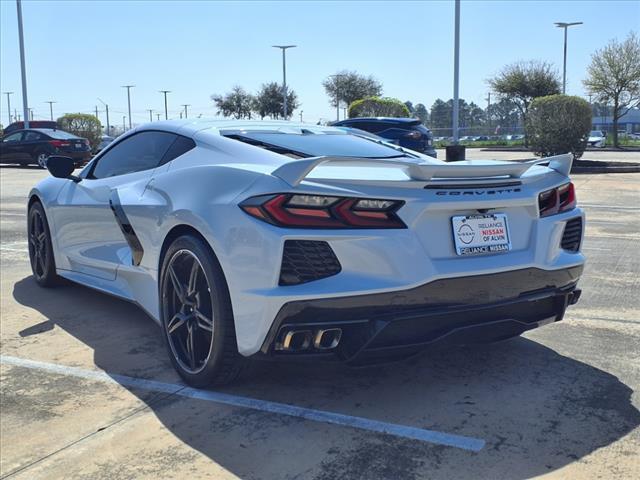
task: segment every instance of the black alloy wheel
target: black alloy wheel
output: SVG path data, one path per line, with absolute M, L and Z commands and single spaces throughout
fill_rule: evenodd
M 28 248 L 30 261 L 32 272 L 37 283 L 42 286 L 47 287 L 55 285 L 57 281 L 56 269 L 49 229 L 44 210 L 41 204 L 37 201 L 32 204 L 29 210 L 28 217 Z
M 168 263 L 166 273 L 168 280 L 164 282 L 163 299 L 163 304 L 167 321 L 166 327 L 170 346 L 173 354 L 182 369 L 191 374 L 197 374 L 204 368 L 211 353 L 213 342 L 214 327 L 211 290 L 201 264 L 195 254 L 188 250 L 184 249 L 174 253 Z
M 184 235 L 174 240 L 165 253 L 160 276 L 160 300 L 162 327 L 172 363 L 185 382 L 192 386 L 200 388 L 215 384 L 229 383 L 237 377 L 244 363 L 243 358 L 238 352 L 231 302 L 225 278 L 217 259 L 206 242 L 194 235 Z

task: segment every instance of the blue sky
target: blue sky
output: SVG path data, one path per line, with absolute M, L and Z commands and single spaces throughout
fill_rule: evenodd
M 335 118 L 335 111 L 329 104 L 320 82 L 340 69 L 348 69 L 375 76 L 384 84 L 384 95 L 431 105 L 435 99 L 452 97 L 453 58 L 453 1 L 240 1 L 230 2 L 186 1 L 23 1 L 23 9 L 29 102 L 37 118 L 49 118 L 48 100 L 55 100 L 54 115 L 70 112 L 93 112 L 96 105 L 103 111 L 98 96 L 110 105 L 111 124 L 121 124 L 126 111 L 126 91 L 120 85 L 135 84 L 132 94 L 133 123 L 141 123 L 149 119 L 148 109 L 163 113 L 163 97 L 157 90 L 169 89 L 169 116 L 177 118 L 181 104 L 191 104 L 190 115 L 215 116 L 210 94 L 227 92 L 236 83 L 253 92 L 265 81 L 281 81 L 281 55 L 271 44 L 298 44 L 298 48 L 289 51 L 287 61 L 287 82 L 299 95 L 304 121 Z M 506 64 L 518 60 L 540 59 L 552 62 L 562 71 L 562 30 L 554 27 L 553 21 L 581 21 L 585 23 L 569 31 L 568 94 L 585 95 L 581 82 L 592 52 L 613 38 L 623 39 L 631 30 L 638 31 L 640 23 L 640 1 L 477 1 L 462 1 L 461 14 L 461 97 L 486 106 L 486 79 Z M 15 1 L 0 0 L 0 90 L 13 91 L 12 108 L 22 106 Z M 0 122 L 7 123 L 6 100 L 4 94 L 0 102 Z

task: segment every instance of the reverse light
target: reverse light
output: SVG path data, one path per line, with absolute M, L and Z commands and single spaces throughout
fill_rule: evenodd
M 403 205 L 404 201 L 325 196 L 317 195 L 281 194 L 252 197 L 242 202 L 240 206 L 246 213 L 256 218 L 281 227 L 341 229 L 348 228 L 407 228 L 395 212 Z
M 545 217 L 567 211 L 576 207 L 576 197 L 574 183 L 568 183 L 558 187 L 545 191 L 539 194 L 538 201 L 540 217 Z

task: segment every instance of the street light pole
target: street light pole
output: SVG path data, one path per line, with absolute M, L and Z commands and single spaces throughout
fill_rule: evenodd
M 9 124 L 13 123 L 11 121 L 12 115 L 11 117 L 11 112 L 10 95 L 14 93 L 15 92 L 2 92 L 7 95 L 7 100 L 8 114 Z
M 160 121 L 160 113 L 156 113 L 157 121 Z
M 153 110 L 151 109 L 147 109 L 147 110 L 149 113 L 150 122 L 154 121 L 152 119 Z
M 569 23 L 563 22 L 555 22 L 556 27 L 563 28 L 564 30 L 564 41 L 563 64 L 563 88 L 562 93 L 566 95 L 566 74 L 567 52 L 567 33 L 568 27 L 579 25 L 583 24 L 583 22 L 573 22 Z
M 167 94 L 172 92 L 167 90 L 162 90 L 158 92 L 165 94 L 164 95 L 165 114 L 165 120 L 168 120 L 168 116 L 167 99 Z
M 27 89 L 26 74 L 25 57 L 23 33 L 23 22 L 22 15 L 21 0 L 16 0 L 18 24 L 19 44 L 21 68 L 22 90 L 23 111 L 24 117 L 24 128 L 29 129 L 29 117 L 28 110 Z
M 452 123 L 453 133 L 453 141 L 454 145 L 457 145 L 459 140 L 458 123 L 459 119 L 459 61 L 460 39 L 460 0 L 455 0 L 455 21 L 454 54 L 454 84 L 453 113 L 453 119 Z
M 331 78 L 335 78 L 336 80 L 335 87 L 336 85 L 336 121 L 339 121 L 339 116 L 340 96 L 339 98 L 340 89 L 339 91 L 340 85 L 340 78 L 344 76 L 343 74 L 333 74 L 335 75 L 330 75 Z
M 130 88 L 132 88 L 136 86 L 134 85 L 125 85 L 121 87 L 127 89 L 128 108 L 129 128 L 130 130 L 132 127 L 131 109 L 130 94 Z
M 188 112 L 187 107 L 191 105 L 189 104 L 182 104 L 181 106 L 185 107 L 184 108 L 184 117 L 185 119 L 188 118 Z
M 122 117 L 123 125 L 123 134 L 126 129 L 126 125 L 125 122 L 126 116 L 124 116 Z
M 290 48 L 295 48 L 297 45 L 273 45 L 272 48 L 278 48 L 282 50 L 282 62 L 283 72 L 283 89 L 282 87 L 283 95 L 283 110 L 285 121 L 287 118 L 288 113 L 287 106 L 287 96 L 286 73 L 286 50 Z
M 299 113 L 300 119 L 301 124 L 303 121 L 303 111 L 302 109 Z
M 105 106 L 106 114 L 106 122 L 107 126 L 106 135 L 110 135 L 109 113 L 109 109 L 108 104 L 107 104 L 99 98 L 97 99 Z

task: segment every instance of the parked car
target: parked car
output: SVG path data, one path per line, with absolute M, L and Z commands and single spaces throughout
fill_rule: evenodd
M 370 139 L 378 141 L 382 141 L 390 143 L 395 143 L 387 139 L 379 136 L 370 132 L 355 128 L 338 126 L 339 129 L 351 134 L 366 138 L 370 138 Z
M 589 147 L 598 148 L 604 148 L 606 145 L 606 138 L 603 132 L 598 130 L 590 131 L 587 143 Z
M 114 137 L 113 137 L 106 135 L 101 135 L 101 140 L 97 148 L 96 149 L 95 154 L 97 154 L 101 152 L 104 148 L 112 142 L 114 141 Z
M 35 120 L 30 120 L 29 123 L 29 129 L 57 129 L 57 121 Z M 4 135 L 7 135 L 12 132 L 25 129 L 24 121 L 19 121 L 9 124 L 4 130 Z
M 159 324 L 172 364 L 187 384 L 197 387 L 233 381 L 247 359 L 334 359 L 360 364 L 410 356 L 433 344 L 449 345 L 503 340 L 563 318 L 565 309 L 579 300 L 578 283 L 585 259 L 581 249 L 585 221 L 569 177 L 573 159 L 570 154 L 523 162 L 444 162 L 386 143 L 374 142 L 335 128 L 288 122 L 186 120 L 149 123 L 126 132 L 75 176 L 71 158 L 51 156 L 47 167 L 54 177 L 41 180 L 29 193 L 27 222 L 29 259 L 36 283 L 49 288 L 61 277 L 137 303 Z M 104 325 L 103 335 L 112 333 L 109 325 Z M 503 355 L 520 355 L 512 349 Z
M 46 167 L 47 158 L 52 155 L 64 155 L 72 158 L 77 166 L 81 166 L 91 158 L 91 148 L 88 140 L 61 130 L 47 129 L 33 129 L 15 131 L 4 136 L 0 142 L 0 163 L 8 163 L 25 165 L 36 164 L 42 168 Z
M 334 122 L 332 126 L 340 127 L 341 126 L 355 128 L 373 133 L 390 141 L 400 146 L 437 158 L 437 154 L 433 146 L 433 136 L 430 130 L 425 127 L 419 119 L 411 118 L 374 117 L 376 118 L 355 118 Z

